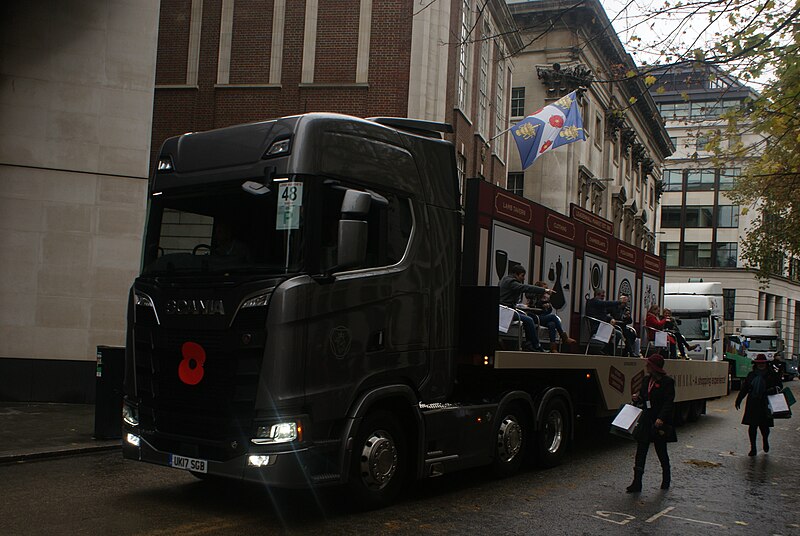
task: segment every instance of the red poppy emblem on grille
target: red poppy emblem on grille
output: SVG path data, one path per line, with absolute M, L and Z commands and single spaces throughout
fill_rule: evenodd
M 206 353 L 202 346 L 194 342 L 185 342 L 182 346 L 181 350 L 183 358 L 178 367 L 178 374 L 181 381 L 188 385 L 196 385 L 201 381 L 204 375 L 204 370 L 203 366 L 206 359 Z

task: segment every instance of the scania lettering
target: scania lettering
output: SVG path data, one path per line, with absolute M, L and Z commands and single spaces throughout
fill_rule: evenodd
M 643 380 L 643 359 L 570 354 L 539 354 L 498 350 L 498 295 L 484 267 L 467 276 L 461 265 L 486 266 L 489 255 L 476 218 L 479 210 L 501 210 L 500 190 L 482 180 L 469 180 L 463 214 L 453 144 L 441 138 L 450 125 L 397 118 L 360 119 L 342 115 L 314 113 L 176 137 L 164 142 L 149 188 L 142 266 L 129 298 L 123 414 L 125 458 L 186 470 L 203 477 L 225 477 L 287 488 L 348 485 L 355 503 L 374 507 L 391 501 L 408 481 L 484 465 L 501 475 L 513 474 L 529 456 L 543 466 L 557 465 L 571 442 L 576 416 L 612 416 Z M 725 393 L 725 371 L 705 362 L 675 362 L 668 370 L 682 381 L 677 402 L 700 416 L 704 400 Z M 544 229 L 546 209 L 503 191 L 516 209 L 505 217 Z M 644 261 L 658 268 L 660 259 L 637 249 L 629 289 L 637 289 Z M 568 217 L 549 213 L 570 231 L 568 241 L 585 236 Z M 560 277 L 571 265 L 561 256 L 554 271 Z M 648 289 L 663 279 L 663 270 L 647 276 Z M 578 310 L 572 324 L 575 335 L 580 327 Z M 615 245 L 615 237 L 596 233 Z

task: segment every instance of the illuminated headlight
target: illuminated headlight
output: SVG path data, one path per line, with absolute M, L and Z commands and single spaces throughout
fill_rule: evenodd
M 122 415 L 124 422 L 132 426 L 139 426 L 138 408 L 125 403 L 122 409 Z
M 270 460 L 270 456 L 266 455 L 250 455 L 248 458 L 248 466 L 261 467 L 269 465 Z
M 131 445 L 137 447 L 141 446 L 140 445 L 140 437 L 134 434 L 128 433 L 126 435 L 126 442 Z
M 290 139 L 283 139 L 274 142 L 269 148 L 266 152 L 264 156 L 267 157 L 279 156 L 281 155 L 288 154 L 290 150 Z
M 159 158 L 157 167 L 157 171 L 164 173 L 171 172 L 174 170 L 174 166 L 172 160 L 170 156 L 169 156 Z
M 251 441 L 255 444 L 273 444 L 286 443 L 294 441 L 301 437 L 302 432 L 302 428 L 298 422 L 286 422 L 276 424 L 269 426 L 261 426 L 257 428 L 256 437 Z
M 247 308 L 265 306 L 267 305 L 270 297 L 271 293 L 267 293 L 248 299 L 242 304 L 241 308 Z

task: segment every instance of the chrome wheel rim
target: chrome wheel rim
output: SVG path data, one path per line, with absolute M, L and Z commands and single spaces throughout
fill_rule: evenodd
M 519 453 L 522 447 L 523 437 L 522 428 L 516 419 L 512 414 L 504 418 L 500 425 L 497 435 L 497 451 L 499 460 L 505 463 L 512 461 Z
M 363 481 L 370 489 L 379 490 L 388 485 L 397 470 L 398 460 L 397 448 L 391 435 L 383 430 L 376 430 L 368 436 L 362 448 L 360 459 L 360 470 Z
M 544 424 L 545 426 L 544 433 L 545 443 L 547 446 L 547 451 L 552 454 L 554 454 L 559 451 L 563 440 L 564 428 L 563 418 L 560 412 L 556 410 L 551 410 L 548 414 Z

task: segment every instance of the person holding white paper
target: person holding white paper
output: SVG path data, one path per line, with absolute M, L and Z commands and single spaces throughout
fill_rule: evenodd
M 637 441 L 633 482 L 625 489 L 629 493 L 641 492 L 646 459 L 650 444 L 654 444 L 655 450 L 661 465 L 662 475 L 661 490 L 669 489 L 671 482 L 671 469 L 667 446 L 668 442 L 678 442 L 673 423 L 675 388 L 674 381 L 663 368 L 665 361 L 660 354 L 652 354 L 647 357 L 646 366 L 647 375 L 643 379 L 639 393 L 634 393 L 632 401 L 643 409 L 638 428 L 639 433 L 635 434 Z
M 748 433 L 750 441 L 750 450 L 747 456 L 755 456 L 757 452 L 756 445 L 757 433 L 760 429 L 762 436 L 762 444 L 764 452 L 769 452 L 769 444 L 768 440 L 770 428 L 774 426 L 774 420 L 768 409 L 767 396 L 781 391 L 783 387 L 780 378 L 772 367 L 768 367 L 768 361 L 765 354 L 758 354 L 753 363 L 753 369 L 744 380 L 735 402 L 735 408 L 739 411 L 742 400 L 747 397 L 742 423 L 748 426 Z

